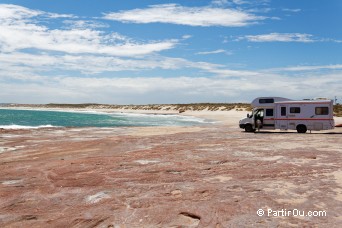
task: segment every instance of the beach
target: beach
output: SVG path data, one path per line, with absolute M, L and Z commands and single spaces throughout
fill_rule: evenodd
M 342 149 L 342 127 L 331 130 L 300 134 L 294 131 L 264 131 L 253 133 L 245 133 L 238 125 L 239 119 L 244 118 L 248 112 L 235 110 L 225 111 L 187 111 L 180 113 L 174 110 L 138 110 L 116 109 L 117 112 L 173 114 L 210 119 L 214 123 L 197 126 L 172 126 L 93 128 L 88 127 L 78 128 L 0 129 L 0 227 L 184 227 L 293 227 L 297 226 L 316 227 L 339 227 L 342 222 Z M 342 117 L 335 117 L 335 124 L 342 124 Z

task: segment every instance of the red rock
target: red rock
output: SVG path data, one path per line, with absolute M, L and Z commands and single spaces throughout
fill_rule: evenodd
M 246 134 L 239 129 L 216 125 L 210 125 L 201 131 L 170 134 L 130 136 L 138 128 L 117 128 L 113 129 L 87 128 L 44 129 L 1 132 L 0 148 L 4 148 L 0 154 L 0 227 L 7 227 L 136 227 L 245 227 L 254 226 L 277 227 L 297 226 L 316 227 L 337 227 L 342 223 L 339 217 L 341 212 L 340 174 L 342 136 L 338 134 L 307 134 L 303 135 L 274 132 L 262 134 Z M 320 217 L 301 218 L 290 216 L 281 218 L 257 215 L 257 209 L 269 210 L 296 209 L 302 211 L 325 210 L 329 215 Z M 159 128 L 150 128 L 155 133 Z

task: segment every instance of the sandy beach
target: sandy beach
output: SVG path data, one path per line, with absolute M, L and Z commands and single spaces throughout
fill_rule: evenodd
M 180 114 L 209 119 L 216 122 L 203 126 L 163 127 L 70 128 L 55 128 L 0 130 L 0 227 L 217 227 L 339 227 L 342 223 L 342 136 L 342 128 L 303 134 L 299 134 L 294 131 L 263 131 L 255 133 L 246 133 L 238 127 L 238 121 L 249 112 L 232 110 L 230 111 L 187 111 Z M 114 110 L 120 112 L 154 113 L 176 114 L 176 111 Z M 335 124 L 342 124 L 342 117 L 335 117 Z M 265 213 L 261 216 L 257 215 L 258 210 Z

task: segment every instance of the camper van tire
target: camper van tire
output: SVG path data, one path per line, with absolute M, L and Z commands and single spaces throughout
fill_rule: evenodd
M 245 127 L 245 131 L 248 132 L 255 132 L 255 129 L 252 128 L 254 127 L 250 124 L 246 124 Z
M 298 133 L 306 133 L 307 129 L 307 127 L 305 125 L 301 124 L 296 127 Z

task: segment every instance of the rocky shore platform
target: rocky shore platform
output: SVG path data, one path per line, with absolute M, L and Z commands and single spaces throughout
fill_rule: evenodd
M 267 131 L 256 133 L 246 133 L 238 128 L 235 116 L 228 116 L 233 124 L 223 122 L 199 127 L 140 127 L 118 128 L 51 128 L 16 130 L 0 130 L 0 227 L 217 227 L 341 227 L 342 221 L 342 128 L 330 131 L 301 134 L 295 132 Z

